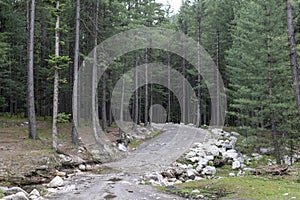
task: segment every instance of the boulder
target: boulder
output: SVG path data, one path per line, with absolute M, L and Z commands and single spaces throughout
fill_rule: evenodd
M 10 195 L 15 194 L 19 192 L 21 192 L 25 194 L 27 196 L 29 195 L 26 191 L 19 187 L 11 187 L 13 188 L 8 188 L 4 189 L 6 188 L 1 188 L 2 192 L 3 190 L 4 195 Z
M 194 180 L 195 178 L 195 174 L 193 169 L 189 169 L 185 172 L 187 173 L 187 177 L 190 179 Z
M 235 176 L 235 173 L 229 173 L 228 176 L 233 177 Z
M 202 172 L 202 174 L 207 175 L 215 175 L 216 173 L 216 168 L 213 166 L 208 166 L 204 168 Z
M 192 162 L 195 163 L 198 161 L 199 161 L 199 157 L 197 156 L 195 157 L 188 158 L 186 159 Z
M 30 197 L 34 195 L 34 196 L 39 197 L 40 197 L 40 194 L 38 190 L 37 189 L 33 189 L 30 193 L 29 195 Z
M 200 173 L 201 171 L 202 173 L 203 165 L 197 165 L 196 170 L 196 171 Z
M 18 192 L 15 194 L 13 194 L 2 198 L 2 200 L 29 200 L 27 196 L 24 192 Z
M 197 165 L 199 165 L 206 166 L 209 160 L 206 158 L 200 158 L 200 160 L 199 160 Z
M 196 152 L 192 151 L 190 151 L 186 154 L 185 158 L 188 159 L 195 157 L 197 155 Z
M 205 147 L 207 154 L 207 155 L 218 156 L 219 156 L 220 152 L 220 149 L 215 145 L 206 145 Z
M 51 180 L 51 181 L 48 185 L 48 187 L 53 188 L 60 187 L 64 185 L 64 182 L 62 178 L 58 176 L 55 177 L 55 178 Z
M 240 162 L 236 160 L 236 162 L 235 160 L 232 164 L 232 168 L 233 170 L 238 169 L 241 167 L 241 163 Z
M 127 150 L 127 149 L 123 144 L 119 143 L 118 145 L 118 149 L 121 151 L 126 152 Z
M 237 159 L 238 157 L 238 152 L 237 154 L 236 150 L 232 149 L 230 150 L 229 150 L 223 153 L 223 157 L 226 158 L 233 159 Z
M 240 134 L 236 132 L 231 132 L 230 134 L 234 136 L 240 136 Z
M 78 170 L 85 171 L 86 170 L 86 166 L 84 164 L 80 164 L 78 168 L 80 169 Z
M 91 165 L 87 164 L 86 167 L 86 171 L 91 171 L 93 169 Z

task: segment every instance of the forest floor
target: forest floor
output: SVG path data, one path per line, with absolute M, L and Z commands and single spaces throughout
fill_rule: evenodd
M 199 137 L 191 136 L 189 140 L 179 137 L 172 142 L 169 141 L 170 135 L 174 131 L 174 127 L 169 127 L 168 131 L 149 141 L 140 142 L 140 141 L 132 143 L 132 147 L 137 147 L 137 151 L 132 151 L 127 158 L 104 166 L 91 163 L 98 167 L 96 170 L 68 178 L 68 182 L 71 184 L 77 183 L 79 189 L 74 192 L 61 192 L 49 197 L 51 199 L 74 199 L 94 194 L 101 199 L 123 199 L 118 197 L 126 194 L 129 199 L 140 199 L 147 196 L 147 199 L 186 199 L 186 196 L 193 200 L 192 191 L 196 189 L 209 196 L 227 199 L 300 199 L 300 164 L 296 163 L 294 167 L 290 170 L 288 174 L 278 176 L 268 175 L 255 176 L 250 174 L 243 177 L 229 177 L 228 174 L 233 170 L 229 167 L 225 166 L 217 170 L 216 176 L 222 176 L 222 179 L 194 181 L 177 185 L 170 187 L 164 187 L 154 188 L 148 185 L 138 186 L 135 182 L 139 174 L 149 171 L 158 170 L 163 166 L 167 165 L 175 160 L 198 139 L 203 140 Z M 19 186 L 30 192 L 32 188 L 36 188 L 46 194 L 44 183 L 48 183 L 57 173 L 62 171 L 68 174 L 74 173 L 79 166 L 62 166 L 54 155 L 51 145 L 51 125 L 50 120 L 40 120 L 37 125 L 40 139 L 35 141 L 28 139 L 28 133 L 26 119 L 14 118 L 0 118 L 0 186 Z M 78 147 L 72 144 L 70 137 L 71 123 L 59 124 L 59 142 L 61 149 L 71 155 L 78 155 Z M 118 128 L 110 127 L 108 132 L 108 136 L 113 142 L 118 138 Z M 263 166 L 268 164 L 268 156 L 259 162 L 255 163 L 251 167 Z M 82 159 L 89 160 L 89 155 L 81 154 Z M 100 198 L 101 195 L 106 195 L 107 198 Z M 147 161 L 144 159 L 146 154 L 152 156 L 147 156 Z M 249 154 L 252 150 L 248 148 Z M 242 144 L 239 145 L 243 148 Z

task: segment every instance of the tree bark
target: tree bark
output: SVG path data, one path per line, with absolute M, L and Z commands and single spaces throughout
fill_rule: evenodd
M 293 16 L 293 12 L 290 0 L 286 0 L 286 5 L 287 19 L 288 31 L 288 35 L 290 54 L 290 62 L 292 73 L 292 78 L 294 87 L 295 99 L 298 112 L 300 118 L 300 97 L 299 78 L 299 73 L 297 60 L 297 56 L 295 39 L 294 35 Z
M 200 72 L 201 62 L 201 53 L 200 49 L 201 41 L 201 18 L 198 13 L 197 20 L 197 70 L 198 68 L 197 76 L 198 88 L 197 92 L 198 97 L 197 112 L 197 120 L 196 127 L 198 127 L 198 129 L 201 125 L 201 76 Z
M 58 92 L 59 82 L 58 65 L 57 63 L 55 68 L 54 75 L 54 84 L 53 103 L 53 111 L 52 138 L 52 146 L 55 151 L 57 151 L 58 150 L 57 145 L 57 133 L 58 135 L 57 128 L 57 123 L 58 105 Z M 60 36 L 59 38 L 60 19 L 60 14 L 58 13 L 56 17 L 55 32 L 55 56 L 56 58 L 59 57 L 59 44 Z M 56 10 L 59 10 L 60 6 L 60 2 L 58 0 L 56 3 Z
M 34 60 L 33 56 L 34 52 L 34 37 L 35 7 L 35 0 L 32 0 L 31 3 L 30 21 L 29 30 L 29 34 L 28 55 L 28 62 L 27 71 L 28 75 L 27 80 L 27 98 L 28 104 L 27 102 L 28 107 L 27 108 L 29 124 L 29 138 L 36 139 L 38 136 L 36 125 L 36 121 L 34 93 L 34 81 L 33 66 Z
M 268 60 L 268 72 L 269 90 L 269 96 L 270 116 L 272 132 L 274 146 L 275 152 L 276 162 L 279 166 L 281 164 L 279 147 L 276 130 L 275 118 L 274 114 L 273 105 L 273 91 L 272 93 L 273 87 L 271 71 L 271 54 L 270 37 L 268 34 L 267 38 L 267 42 Z
M 147 104 L 149 104 L 148 99 L 148 48 L 146 48 L 145 57 L 145 62 L 146 66 L 145 73 L 145 80 L 146 78 L 145 83 L 146 81 L 145 90 L 145 108 L 144 112 L 145 116 L 145 124 L 143 125 L 147 126 L 149 121 L 148 119 L 149 119 L 148 109 L 149 105 Z
M 219 71 L 217 71 L 216 72 L 216 116 L 216 124 L 217 126 L 221 126 L 220 121 L 220 90 L 219 86 L 220 82 Z M 216 61 L 217 69 L 219 70 L 220 66 L 220 33 L 218 30 L 216 33 Z
M 93 57 L 92 82 L 92 123 L 94 136 L 97 142 L 99 138 L 99 130 L 98 107 L 98 97 L 97 93 L 98 77 L 98 64 L 97 66 L 98 61 L 97 56 L 97 52 L 95 48 L 94 51 Z M 96 1 L 94 7 L 94 24 L 93 39 L 93 43 L 94 49 L 97 45 L 98 39 L 98 23 L 99 5 L 99 1 Z
M 106 72 L 104 72 L 102 78 L 102 128 L 104 132 L 107 132 L 107 121 L 106 106 Z
M 171 68 L 170 70 L 171 64 L 171 56 L 169 51 L 168 53 L 168 58 L 167 56 L 168 62 L 167 60 L 168 64 L 168 68 L 169 66 L 168 73 L 168 116 L 167 114 L 168 118 L 167 120 L 169 124 L 171 121 Z
M 139 104 L 138 99 L 139 95 L 138 94 L 138 72 L 137 68 L 138 64 L 138 56 L 136 52 L 135 56 L 134 71 L 134 87 L 136 90 L 135 89 L 134 104 L 134 117 L 133 130 L 136 130 L 138 122 L 138 102 Z
M 76 20 L 75 37 L 75 41 L 74 60 L 74 71 L 73 90 L 72 105 L 73 115 L 72 134 L 72 142 L 77 145 L 78 143 L 78 134 L 77 130 L 78 124 L 78 99 L 78 79 L 79 59 L 79 46 L 80 26 L 80 0 L 76 0 Z

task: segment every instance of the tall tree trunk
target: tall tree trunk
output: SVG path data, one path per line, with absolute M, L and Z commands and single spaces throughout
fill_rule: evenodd
M 171 64 L 171 56 L 169 51 L 168 54 L 167 60 L 168 64 L 168 68 L 169 66 L 168 71 L 168 115 L 167 122 L 170 123 L 171 119 L 171 68 L 170 70 Z
M 107 121 L 106 106 L 106 72 L 104 72 L 102 78 L 102 128 L 104 132 L 107 132 Z
M 270 116 L 271 124 L 273 139 L 274 146 L 275 152 L 276 162 L 277 164 L 281 164 L 279 147 L 276 130 L 275 117 L 274 118 L 273 100 L 273 96 L 272 91 L 273 87 L 271 71 L 271 55 L 270 36 L 268 35 L 267 41 L 268 59 L 268 72 L 269 90 L 269 96 Z
M 148 110 L 149 105 L 147 104 L 149 104 L 148 101 L 148 48 L 146 48 L 145 57 L 146 68 L 145 71 L 145 80 L 146 78 L 145 83 L 146 81 L 145 90 L 145 108 L 144 112 L 145 116 L 145 124 L 143 125 L 147 126 L 149 121 Z
M 78 124 L 78 99 L 78 79 L 79 59 L 79 48 L 80 24 L 80 0 L 76 0 L 76 19 L 75 38 L 75 42 L 74 61 L 74 71 L 73 76 L 74 74 L 73 87 L 72 107 L 73 112 L 72 131 L 72 141 L 74 144 L 78 144 L 78 134 L 77 130 Z
M 27 98 L 28 104 L 27 102 L 28 107 L 27 110 L 28 114 L 29 126 L 29 138 L 36 139 L 38 136 L 36 125 L 35 103 L 34 100 L 34 81 L 33 66 L 34 60 L 33 56 L 34 52 L 34 32 L 35 12 L 35 0 L 32 0 L 31 3 L 30 21 L 29 30 L 29 34 L 28 55 L 28 67 L 27 71 L 28 75 L 27 80 Z
M 200 72 L 201 62 L 201 53 L 200 49 L 201 41 L 201 18 L 198 13 L 197 20 L 197 67 L 198 71 L 197 74 L 198 92 L 197 92 L 198 97 L 197 112 L 197 121 L 196 126 L 199 128 L 201 125 L 201 76 Z
M 97 93 L 98 77 L 98 64 L 97 66 L 98 61 L 97 56 L 97 52 L 95 48 L 94 51 L 93 60 L 92 79 L 92 123 L 94 135 L 95 138 L 98 142 L 99 136 L 99 130 L 98 107 L 98 97 Z M 94 7 L 95 11 L 94 12 L 94 24 L 93 39 L 93 43 L 94 49 L 97 45 L 98 41 L 98 23 L 99 5 L 99 1 L 96 1 Z
M 300 97 L 299 78 L 299 73 L 298 69 L 297 56 L 295 39 L 294 35 L 293 16 L 293 12 L 290 0 L 286 0 L 286 5 L 287 19 L 288 31 L 288 35 L 290 54 L 290 61 L 292 72 L 292 76 L 294 88 L 295 98 L 299 116 L 300 118 Z
M 138 72 L 137 68 L 138 64 L 138 56 L 136 52 L 135 56 L 134 71 L 134 86 L 136 90 L 135 89 L 134 104 L 134 119 L 133 130 L 136 130 L 137 127 L 135 126 L 139 123 L 138 120 L 138 96 L 139 98 L 138 92 L 138 88 L 137 90 L 138 84 Z
M 216 125 L 218 126 L 222 125 L 220 123 L 220 87 L 219 89 L 220 81 L 219 73 L 217 70 L 216 75 L 216 116 Z M 220 33 L 218 30 L 216 33 L 216 64 L 218 71 L 220 67 Z
M 57 66 L 55 67 L 54 76 L 54 84 L 53 103 L 53 111 L 52 138 L 52 146 L 55 151 L 57 151 L 58 150 L 57 145 L 57 123 L 58 105 L 58 91 L 59 83 L 58 64 L 56 64 Z M 57 14 L 56 18 L 55 31 L 55 57 L 57 58 L 60 56 L 59 51 L 59 44 L 60 36 L 59 38 L 60 19 L 60 14 Z M 60 6 L 60 2 L 58 0 L 56 3 L 56 10 L 59 10 Z
M 126 76 L 123 76 L 122 83 L 122 87 L 120 103 L 120 124 L 121 126 L 119 128 L 119 136 L 122 140 L 124 138 L 123 133 L 122 127 L 123 129 L 124 127 L 124 117 L 123 113 L 124 109 L 124 104 L 123 106 L 125 91 L 125 87 L 126 79 L 125 81 Z M 126 72 L 126 60 L 124 61 L 123 70 L 123 74 L 127 73 Z

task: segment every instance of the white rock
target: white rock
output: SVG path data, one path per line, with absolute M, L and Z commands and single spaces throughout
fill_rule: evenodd
M 242 169 L 245 171 L 249 171 L 250 172 L 254 170 L 253 168 L 246 168 Z
M 190 169 L 189 169 L 185 172 L 187 173 L 187 177 L 191 179 L 194 179 L 195 177 L 195 175 L 194 170 Z
M 240 136 L 240 134 L 236 132 L 231 132 L 231 135 L 236 136 Z
M 235 176 L 235 173 L 229 173 L 228 176 L 233 177 Z
M 199 194 L 200 194 L 200 191 L 197 189 L 196 189 L 192 191 L 192 193 Z
M 237 159 L 238 155 L 238 153 L 236 153 L 236 150 L 232 149 L 230 150 L 229 150 L 223 153 L 223 156 L 224 158 Z
M 202 171 L 203 167 L 203 165 L 197 165 L 196 170 L 196 171 L 200 173 Z
M 196 152 L 192 151 L 191 151 L 187 153 L 185 157 L 186 158 L 188 159 L 196 156 Z
M 82 171 L 85 171 L 86 170 L 86 166 L 84 164 L 80 164 L 78 168 Z
M 208 156 L 206 157 L 208 161 L 213 161 L 214 160 L 214 156 L 212 155 L 210 156 Z
M 197 181 L 203 180 L 204 178 L 197 176 L 196 176 L 194 180 Z
M 57 193 L 58 189 L 54 188 L 47 188 L 47 190 L 46 188 L 47 192 L 52 193 Z
M 205 158 L 200 158 L 199 163 L 198 161 L 198 165 L 206 166 L 209 160 Z
M 23 192 L 17 192 L 16 194 L 10 195 L 2 198 L 2 200 L 29 200 L 25 193 Z
M 251 155 L 253 156 L 255 160 L 260 160 L 262 157 L 263 156 L 257 153 L 252 153 Z
M 210 148 L 206 148 L 208 154 L 210 154 L 214 156 L 219 156 L 220 154 L 220 149 L 215 145 L 211 145 Z
M 196 157 L 187 158 L 187 160 L 189 160 L 194 163 L 198 161 L 199 161 L 199 157 L 198 156 Z
M 127 150 L 127 149 L 123 144 L 119 143 L 118 145 L 118 149 L 121 151 L 126 152 Z
M 91 171 L 92 170 L 92 166 L 88 164 L 86 166 L 86 170 L 89 171 Z
M 23 192 L 27 196 L 29 195 L 26 191 L 19 187 L 11 187 L 13 188 L 8 188 L 4 189 L 6 188 L 1 188 L 4 194 L 6 195 L 10 195 L 15 194 L 19 192 Z
M 59 187 L 64 185 L 64 182 L 62 178 L 58 176 L 57 176 L 53 179 L 52 180 L 48 185 L 48 187 L 54 188 Z
M 237 176 L 244 176 L 245 174 L 245 172 L 241 170 L 237 173 Z
M 241 167 L 241 163 L 240 162 L 236 160 L 236 162 L 235 160 L 232 164 L 232 168 L 233 170 L 238 169 Z
M 215 175 L 216 173 L 216 168 L 212 166 L 208 166 L 204 168 L 202 172 L 202 174 L 207 175 Z
M 293 155 L 292 160 L 290 156 L 286 155 L 283 156 L 284 164 L 289 165 L 295 164 L 293 163 L 297 160 L 296 159 Z
M 34 195 L 38 197 L 40 196 L 40 195 L 39 191 L 37 189 L 33 189 L 30 193 L 29 195 L 32 196 L 30 195 Z

